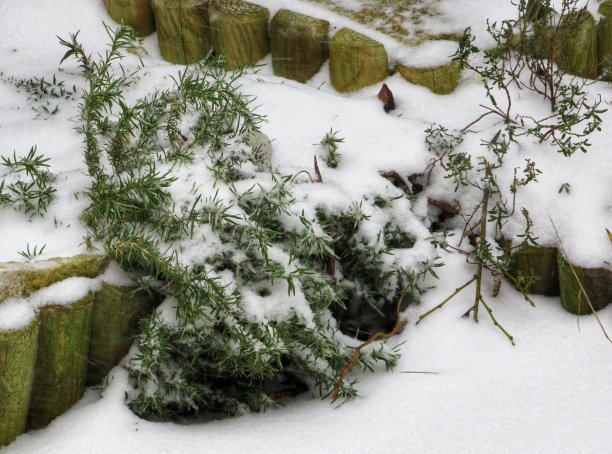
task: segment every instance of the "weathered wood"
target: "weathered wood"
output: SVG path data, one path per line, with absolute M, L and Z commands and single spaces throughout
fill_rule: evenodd
M 512 253 L 511 257 L 509 270 L 512 275 L 517 278 L 521 277 L 531 283 L 526 287 L 527 293 L 555 296 L 559 296 L 559 282 L 557 262 L 557 256 L 558 252 L 557 248 L 551 247 L 523 247 Z
M 157 304 L 156 299 L 143 292 L 133 294 L 134 289 L 129 287 L 119 287 L 104 283 L 96 294 L 93 310 L 93 317 L 90 341 L 89 358 L 87 373 L 87 385 L 96 385 L 102 382 L 108 373 L 128 352 L 139 329 L 139 321 L 149 315 Z
M 217 55 L 224 55 L 227 69 L 236 69 L 243 65 L 253 65 L 270 52 L 270 44 L 268 32 L 269 13 L 268 9 L 257 5 L 240 0 L 211 0 L 209 8 L 209 17 L 212 45 Z
M 562 306 L 568 311 L 574 314 L 583 315 L 593 313 L 582 290 L 581 285 L 584 289 L 596 312 L 605 307 L 612 302 L 612 271 L 604 268 L 584 268 L 573 265 L 572 267 L 567 260 L 562 254 L 558 254 L 558 268 L 560 287 L 560 293 Z M 574 271 L 578 277 L 577 280 Z
M 80 399 L 84 393 L 94 297 L 90 292 L 84 299 L 70 305 L 54 305 L 44 306 L 40 309 L 39 316 L 41 321 L 35 370 L 27 425 L 28 429 L 36 429 L 44 427 L 52 420 L 66 411 Z
M 0 331 L 0 447 L 4 446 L 13 441 L 16 437 L 25 432 L 37 350 L 37 343 L 40 321 L 35 319 L 24 327 L 15 330 L 5 331 Z
M 93 278 L 99 275 L 109 262 L 109 258 L 101 255 L 90 255 L 84 254 L 66 258 L 56 258 L 48 260 L 31 262 L 32 263 L 10 262 L 0 264 L 0 303 L 5 299 L 12 296 L 24 297 L 38 290 L 68 278 L 77 276 Z
M 581 10 L 566 15 L 562 20 L 554 34 L 555 55 L 558 66 L 571 74 L 586 78 L 594 79 L 598 77 L 597 50 L 597 28 L 592 15 L 585 10 Z
M 157 27 L 159 47 L 163 58 L 171 63 L 184 64 L 189 64 L 197 62 L 207 57 L 212 49 L 208 16 L 208 8 L 209 0 L 153 0 L 152 4 Z
M 328 38 L 330 23 L 327 21 L 282 9 L 275 15 L 270 24 L 270 37 L 273 68 L 276 75 L 304 83 L 315 75 L 319 70 L 328 56 Z
M 104 0 L 105 6 L 109 14 L 115 21 L 134 28 L 139 36 L 147 36 L 155 31 L 155 19 L 151 4 L 151 0 Z
M 454 61 L 446 65 L 435 67 L 416 68 L 403 65 L 396 65 L 395 70 L 406 80 L 412 83 L 427 87 L 433 92 L 437 94 L 448 94 L 454 91 L 458 84 L 461 71 L 461 65 Z
M 597 26 L 597 32 L 598 36 L 597 40 L 599 73 L 603 80 L 610 81 L 612 82 L 612 0 L 605 0 L 600 6 L 598 11 L 602 16 Z
M 339 92 L 351 92 L 384 80 L 388 75 L 388 57 L 384 45 L 364 35 L 344 27 L 336 33 L 330 42 L 330 75 L 332 84 Z

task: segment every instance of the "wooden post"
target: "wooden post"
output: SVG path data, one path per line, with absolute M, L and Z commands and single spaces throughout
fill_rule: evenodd
M 11 296 L 24 297 L 38 290 L 68 278 L 78 276 L 93 278 L 99 275 L 108 264 L 108 256 L 83 254 L 72 257 L 58 258 L 28 263 L 10 262 L 0 264 L 0 302 Z
M 40 324 L 38 319 L 34 317 L 27 325 L 13 330 L 0 331 L 0 448 L 11 443 L 14 439 L 25 431 L 37 350 L 37 342 Z M 2 306 L 0 306 L 0 317 L 2 317 Z
M 87 385 L 96 385 L 102 382 L 110 370 L 126 355 L 138 332 L 140 320 L 148 316 L 157 304 L 156 300 L 147 294 L 141 292 L 135 295 L 131 292 L 135 289 L 128 287 L 118 287 L 103 282 L 100 290 L 95 297 L 89 354 L 89 362 L 87 372 Z
M 571 74 L 585 78 L 594 79 L 598 77 L 597 51 L 597 34 L 596 25 L 592 15 L 585 10 L 578 11 L 565 16 L 554 33 L 555 56 L 558 66 Z
M 332 84 L 339 92 L 349 92 L 356 91 L 366 86 L 374 84 L 383 80 L 388 76 L 388 57 L 384 45 L 364 35 L 349 29 L 343 28 L 335 34 L 330 44 L 330 75 Z
M 597 39 L 599 73 L 604 80 L 612 82 L 612 0 L 605 0 L 600 6 L 598 11 L 602 16 L 597 26 L 598 40 Z
M 28 429 L 36 429 L 44 427 L 52 420 L 66 411 L 80 399 L 84 392 L 94 296 L 90 293 L 83 299 L 70 305 L 55 305 L 43 306 L 39 313 L 41 322 L 36 363 L 28 419 Z
M 558 254 L 558 268 L 560 287 L 560 293 L 562 306 L 568 311 L 574 314 L 583 315 L 593 313 L 582 289 L 584 289 L 596 312 L 601 309 L 612 303 L 612 271 L 604 268 L 584 268 L 569 264 L 569 261 L 562 254 Z
M 105 6 L 109 14 L 115 21 L 134 28 L 139 36 L 147 36 L 155 31 L 155 21 L 153 11 L 151 5 L 151 0 L 104 0 Z
M 448 94 L 454 91 L 458 84 L 461 70 L 460 64 L 454 61 L 446 65 L 435 67 L 418 68 L 401 65 L 396 65 L 395 70 L 406 80 L 415 84 L 424 86 L 428 88 L 433 92 L 437 94 Z
M 209 8 L 209 17 L 211 33 L 212 45 L 217 55 L 223 55 L 226 60 L 226 67 L 231 70 L 237 69 L 241 64 L 252 65 L 270 53 L 270 43 L 268 33 L 269 12 L 266 8 L 240 0 L 211 0 Z
M 197 62 L 207 57 L 212 49 L 208 16 L 208 8 L 209 0 L 153 0 L 152 4 L 157 26 L 159 47 L 163 58 L 171 63 L 184 64 L 189 64 Z
M 557 256 L 558 252 L 557 248 L 551 247 L 523 247 L 513 253 L 512 252 L 509 270 L 511 275 L 518 278 L 520 276 L 531 282 L 526 289 L 528 293 L 555 296 L 559 296 L 559 280 L 557 264 Z
M 286 10 L 282 9 L 273 17 L 270 26 L 271 47 L 273 68 L 276 75 L 304 83 L 317 73 L 327 58 L 329 53 L 328 46 L 329 22 Z

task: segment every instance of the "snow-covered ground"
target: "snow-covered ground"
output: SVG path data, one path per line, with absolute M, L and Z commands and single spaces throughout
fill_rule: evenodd
M 490 300 L 497 319 L 513 334 L 518 346 L 512 347 L 483 313 L 479 325 L 460 317 L 472 303 L 469 289 L 416 327 L 417 315 L 434 306 L 469 279 L 474 271 L 460 256 L 442 255 L 445 265 L 435 288 L 425 295 L 421 306 L 408 309 L 409 325 L 393 343 L 403 342 L 401 362 L 395 372 L 360 376 L 360 397 L 339 407 L 306 395 L 264 414 L 188 426 L 146 422 L 133 415 L 124 404 L 125 372 L 119 367 L 101 399 L 97 390 L 90 390 L 77 406 L 45 429 L 23 435 L 3 453 L 89 453 L 294 452 L 545 453 L 612 453 L 612 439 L 609 432 L 612 422 L 612 351 L 592 316 L 578 318 L 563 311 L 557 298 L 534 297 L 537 306 L 533 309 L 507 284 L 497 298 Z M 65 51 L 56 39 L 81 30 L 79 37 L 87 50 L 101 50 L 108 40 L 101 22 L 111 23 L 101 0 L 4 0 L 0 5 L 0 16 L 5 19 L 0 47 L 0 155 L 24 154 L 34 145 L 50 159 L 51 170 L 57 175 L 58 195 L 45 218 L 32 220 L 8 207 L 0 207 L 0 261 L 20 260 L 19 251 L 46 244 L 42 258 L 83 253 L 86 230 L 78 218 L 88 203 L 82 193 L 88 183 L 82 157 L 82 140 L 75 130 L 79 92 L 67 100 L 43 99 L 61 108 L 54 116 L 45 113 L 10 83 L 10 78 L 63 78 L 69 88 L 80 80 L 75 63 L 58 64 Z M 434 122 L 459 129 L 479 115 L 484 91 L 477 78 L 465 73 L 460 86 L 453 95 L 438 96 L 395 75 L 385 81 L 393 91 L 398 109 L 386 115 L 377 96 L 379 85 L 349 95 L 337 94 L 329 82 L 326 65 L 306 86 L 273 76 L 268 60 L 260 72 L 242 77 L 243 92 L 257 96 L 258 112 L 268 117 L 262 129 L 273 141 L 272 163 L 287 174 L 311 169 L 316 145 L 330 128 L 344 136 L 342 167 L 323 170 L 325 183 L 359 195 L 380 190 L 388 181 L 378 177 L 378 170 L 394 170 L 403 175 L 421 172 L 430 159 L 424 144 L 424 129 Z M 593 136 L 590 152 L 566 158 L 547 147 L 527 143 L 525 149 L 510 157 L 521 167 L 526 156 L 535 160 L 543 174 L 519 194 L 518 204 L 526 206 L 535 222 L 534 233 L 545 243 L 557 242 L 549 217 L 553 219 L 571 259 L 584 266 L 611 266 L 612 248 L 604 229 L 612 229 L 612 157 L 610 153 L 612 113 L 603 114 L 603 131 Z M 485 19 L 498 20 L 515 14 L 510 0 L 441 0 L 436 7 L 442 16 L 430 29 L 456 32 L 471 25 L 479 45 L 487 45 Z M 295 0 L 257 0 L 272 10 L 285 7 L 329 19 L 336 27 L 351 26 L 384 42 L 392 60 L 401 60 L 417 51 L 402 49 L 390 39 L 364 29 L 307 2 Z M 139 90 L 146 91 L 163 84 L 180 68 L 161 61 L 155 35 L 144 39 L 144 70 Z M 601 94 L 606 108 L 612 103 L 612 84 L 598 83 L 588 89 Z M 526 95 L 518 104 L 542 113 L 543 103 Z M 611 307 L 598 313 L 605 325 L 612 327 Z M 561 184 L 570 183 L 572 192 L 559 194 Z M 136 57 L 128 54 L 126 65 L 136 65 Z M 425 213 L 427 207 L 415 206 L 415 211 Z M 442 56 L 431 54 L 431 65 Z

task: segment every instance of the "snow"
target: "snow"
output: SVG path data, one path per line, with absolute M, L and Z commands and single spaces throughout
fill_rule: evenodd
M 514 336 L 518 345 L 513 348 L 483 313 L 479 325 L 460 318 L 472 302 L 469 288 L 417 326 L 415 320 L 471 278 L 474 271 L 461 257 L 441 254 L 445 265 L 420 306 L 408 309 L 409 326 L 393 343 L 403 343 L 401 360 L 396 372 L 359 376 L 361 397 L 341 406 L 303 396 L 265 414 L 187 426 L 146 422 L 133 415 L 124 403 L 127 375 L 120 367 L 114 369 L 112 382 L 102 395 L 91 389 L 77 406 L 43 430 L 27 433 L 2 451 L 8 454 L 44 452 L 184 453 L 199 452 L 386 452 L 519 453 L 523 452 L 590 453 L 612 452 L 610 435 L 612 387 L 606 386 L 612 373 L 612 351 L 592 316 L 578 319 L 562 310 L 558 298 L 534 297 L 536 308 L 526 305 L 518 293 L 506 284 L 497 298 L 487 298 L 497 318 Z M 459 130 L 479 115 L 484 92 L 478 78 L 464 71 L 460 87 L 451 95 L 439 96 L 394 74 L 385 81 L 393 92 L 397 109 L 386 115 L 377 96 L 379 85 L 351 94 L 339 94 L 331 87 L 327 65 L 305 85 L 273 76 L 269 56 L 266 67 L 242 77 L 243 92 L 257 97 L 258 112 L 268 119 L 261 129 L 272 141 L 272 165 L 287 174 L 313 170 L 313 157 L 317 154 L 324 184 L 309 183 L 306 177 L 293 187 L 296 204 L 311 218 L 313 205 L 334 211 L 378 193 L 402 194 L 377 172 L 393 169 L 403 176 L 422 172 L 431 158 L 424 145 L 424 130 L 433 122 Z M 22 260 L 18 253 L 29 245 L 47 245 L 41 258 L 72 255 L 86 251 L 82 238 L 88 234 L 79 217 L 88 204 L 85 190 L 89 182 L 82 161 L 82 138 L 74 131 L 79 93 L 61 104 L 59 114 L 36 117 L 31 101 L 7 82 L 8 78 L 61 76 L 69 86 L 80 82 L 77 65 L 70 61 L 57 68 L 64 51 L 56 39 L 81 30 L 79 38 L 87 49 L 102 51 L 107 39 L 101 20 L 114 25 L 99 0 L 6 0 L 0 3 L 0 16 L 7 18 L 0 47 L 0 154 L 24 154 L 35 144 L 49 159 L 59 193 L 45 218 L 30 218 L 7 207 L 0 207 L 0 261 Z M 518 192 L 517 205 L 526 207 L 535 223 L 534 232 L 541 244 L 561 244 L 576 266 L 612 268 L 612 249 L 604 228 L 612 229 L 612 160 L 610 156 L 612 112 L 602 114 L 604 130 L 593 135 L 588 153 L 565 158 L 550 147 L 526 140 L 508 155 L 507 168 L 523 167 L 525 158 L 532 158 L 542 172 L 537 181 Z M 329 20 L 336 30 L 347 26 L 382 42 L 394 62 L 433 66 L 446 62 L 456 45 L 444 40 L 412 49 L 313 3 L 301 0 L 254 0 L 272 11 L 285 8 Z M 485 31 L 485 20 L 498 21 L 516 14 L 510 0 L 441 0 L 435 4 L 440 16 L 426 19 L 423 25 L 430 32 L 460 32 L 471 26 L 480 48 L 492 45 Z M 450 201 L 455 197 L 451 181 L 439 177 L 415 203 L 398 199 L 390 210 L 418 240 L 410 254 L 393 257 L 407 266 L 434 256 L 423 220 L 428 215 L 427 196 Z M 167 86 L 180 67 L 161 61 L 155 35 L 143 40 L 145 69 L 139 87 L 127 94 L 132 100 L 155 87 Z M 244 296 L 243 305 L 253 319 L 288 317 L 293 306 L 306 310 L 304 301 L 290 301 L 281 282 L 272 295 L 261 297 L 255 290 Z M 79 299 L 98 285 L 100 281 L 75 277 L 32 295 L 28 301 L 66 303 Z M 29 302 L 13 301 L 0 304 L 0 330 L 24 326 L 34 316 Z M 335 170 L 322 165 L 324 154 L 319 142 L 331 128 L 346 140 L 340 145 L 341 163 Z M 186 171 L 172 188 L 177 197 L 196 186 L 214 193 L 213 182 Z M 519 93 L 516 105 L 542 114 L 547 106 L 525 92 Z M 112 265 L 100 279 L 115 285 L 132 284 L 132 280 Z M 601 94 L 607 108 L 612 102 L 612 84 L 594 83 L 588 91 Z M 201 248 L 218 246 L 204 241 L 192 245 L 183 263 L 196 263 Z M 164 320 L 173 324 L 172 309 L 177 303 L 169 298 L 159 309 Z M 373 205 L 363 204 L 373 216 L 371 231 L 360 232 L 366 237 L 373 237 L 379 213 Z M 507 234 L 522 234 L 523 223 L 519 216 L 507 224 Z M 462 145 L 476 155 L 481 149 L 477 135 Z M 495 124 L 490 121 L 477 126 L 484 135 L 496 133 Z M 473 207 L 479 200 L 470 193 L 457 202 Z M 610 326 L 611 306 L 598 314 L 606 326 Z M 134 68 L 139 59 L 128 54 L 125 65 Z M 346 8 L 358 8 L 361 1 L 345 0 Z M 565 182 L 571 185 L 570 194 L 558 192 Z
M 29 303 L 36 309 L 49 305 L 68 305 L 83 299 L 91 292 L 99 291 L 100 283 L 99 279 L 94 279 L 82 277 L 71 277 L 37 291 L 32 294 L 27 298 Z
M 0 305 L 0 331 L 7 331 L 18 330 L 26 326 L 34 319 L 36 315 L 32 307 L 22 300 L 18 299 L 10 299 Z
M 579 330 L 574 316 L 563 311 L 555 298 L 535 297 L 536 308 L 529 307 L 514 290 L 507 286 L 493 303 L 496 316 L 516 338 L 518 346 L 512 347 L 487 320 L 477 325 L 459 317 L 471 303 L 467 293 L 418 325 L 413 324 L 418 314 L 435 305 L 471 276 L 459 256 L 445 256 L 448 267 L 441 270 L 439 286 L 427 294 L 422 307 L 414 308 L 407 314 L 411 323 L 396 342 L 404 341 L 400 363 L 394 373 L 381 372 L 360 376 L 360 397 L 343 405 L 332 404 L 306 395 L 265 413 L 189 426 L 144 421 L 134 416 L 124 404 L 126 372 L 118 366 L 112 372 L 113 379 L 101 398 L 98 391 L 90 389 L 80 403 L 45 429 L 25 434 L 2 452 L 8 454 L 83 452 L 88 453 L 194 453 L 198 452 L 251 453 L 329 453 L 405 452 L 469 454 L 543 452 L 592 454 L 611 452 L 612 442 L 607 429 L 612 422 L 609 410 L 612 394 L 608 383 L 612 368 L 612 352 L 592 317 L 581 317 Z M 608 308 L 599 313 L 603 320 L 611 320 L 612 310 Z M 437 374 L 419 374 L 410 372 L 433 372 Z

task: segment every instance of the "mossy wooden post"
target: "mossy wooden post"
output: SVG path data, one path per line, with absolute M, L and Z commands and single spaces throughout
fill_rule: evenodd
M 25 431 L 37 350 L 37 342 L 39 330 L 39 319 L 34 319 L 27 325 L 16 330 L 0 331 L 0 447 L 7 445 Z
M 93 278 L 99 275 L 109 263 L 108 256 L 82 254 L 73 257 L 52 259 L 28 263 L 10 262 L 0 264 L 0 302 L 9 297 L 14 296 L 24 297 L 36 291 L 68 278 L 77 276 Z
M 63 413 L 76 403 L 84 395 L 87 363 L 94 297 L 91 293 L 79 301 L 69 305 L 55 305 L 43 306 L 40 310 L 39 315 L 41 322 L 35 371 L 28 420 L 28 429 L 36 429 L 44 427 L 52 420 Z
M 388 57 L 384 45 L 364 35 L 344 27 L 336 33 L 330 42 L 330 74 L 332 85 L 340 92 L 352 92 L 384 80 L 388 75 Z
M 197 62 L 207 57 L 212 49 L 208 16 L 208 8 L 209 0 L 153 0 L 152 3 L 157 27 L 159 47 L 163 58 L 171 63 L 184 64 L 189 64 Z
M 431 67 L 419 68 L 402 65 L 397 65 L 395 69 L 406 80 L 412 83 L 426 87 L 436 94 L 448 94 L 454 91 L 458 84 L 461 71 L 461 67 L 459 63 L 453 61 L 449 64 L 436 67 Z
M 511 255 L 510 267 L 509 271 L 515 277 L 522 276 L 526 281 L 531 283 L 526 287 L 527 293 L 555 296 L 559 296 L 559 280 L 557 268 L 557 256 L 558 252 L 557 248 L 551 247 L 533 247 L 529 246 L 520 248 Z
M 592 313 L 591 309 L 583 292 L 580 285 L 584 288 L 593 307 L 597 311 L 605 307 L 612 302 L 612 271 L 604 268 L 595 268 L 591 269 L 574 266 L 570 266 L 569 262 L 560 254 L 558 254 L 558 267 L 560 287 L 560 293 L 562 306 L 568 311 L 574 314 L 583 315 Z M 580 282 L 576 279 L 576 274 Z
M 315 75 L 319 70 L 328 56 L 328 38 L 330 23 L 326 21 L 283 9 L 277 12 L 270 24 L 270 37 L 273 68 L 276 75 L 304 83 Z
M 209 8 L 209 17 L 211 33 L 212 45 L 217 55 L 224 55 L 227 69 L 234 70 L 243 64 L 252 65 L 267 55 L 270 51 L 270 44 L 268 32 L 269 13 L 268 9 L 254 4 L 239 0 L 211 0 Z
M 151 4 L 151 0 L 104 0 L 105 6 L 110 16 L 117 22 L 134 28 L 139 36 L 147 36 L 155 31 L 155 20 Z
M 597 30 L 598 36 L 597 40 L 599 73 L 604 80 L 612 82 L 612 0 L 605 0 L 600 6 L 598 12 L 602 16 L 597 26 Z
M 87 385 L 95 385 L 101 383 L 108 373 L 127 353 L 138 331 L 139 321 L 151 313 L 157 303 L 155 299 L 145 293 L 132 294 L 134 289 L 129 287 L 117 287 L 103 282 L 100 290 L 96 295 L 94 304 L 87 374 Z
M 595 22 L 591 14 L 584 10 L 568 14 L 563 18 L 557 29 L 554 33 L 555 58 L 559 67 L 571 74 L 585 78 L 594 79 L 598 77 L 597 48 L 597 30 Z

